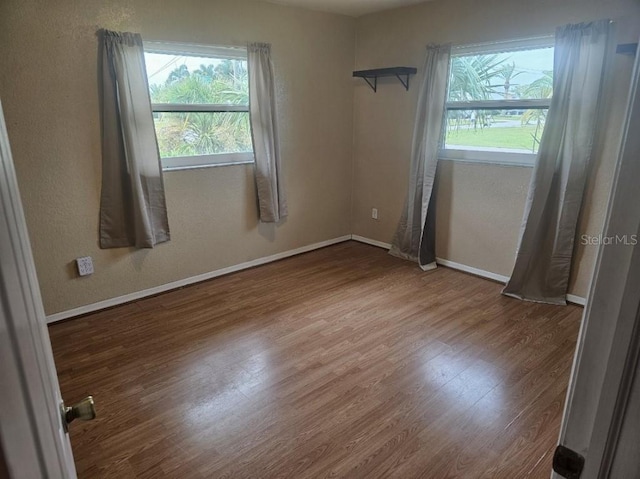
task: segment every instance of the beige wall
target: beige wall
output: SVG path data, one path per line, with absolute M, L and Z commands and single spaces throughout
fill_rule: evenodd
M 566 23 L 608 18 L 616 19 L 619 43 L 636 42 L 640 33 L 640 4 L 635 0 L 437 0 L 424 4 L 366 16 L 357 22 L 356 69 L 396 66 L 422 66 L 426 43 L 467 44 L 530 37 L 553 33 L 555 27 Z M 439 166 L 437 221 L 437 255 L 452 261 L 508 276 L 512 270 L 531 169 L 527 168 L 442 161 Z M 391 241 L 403 205 L 407 181 L 412 129 L 420 74 L 411 79 L 414 86 L 407 93 L 394 78 L 386 82 L 374 94 L 364 82 L 355 85 L 354 192 L 352 208 L 353 233 L 385 242 Z M 597 153 L 579 229 L 580 234 L 599 234 L 602 229 L 625 109 L 633 57 L 616 55 L 613 71 L 613 83 L 608 101 L 602 147 Z M 595 261 L 596 248 L 578 246 L 569 292 L 581 296 L 586 296 Z M 371 207 L 379 208 L 379 221 L 371 219 Z
M 351 71 L 353 66 L 355 19 L 245 0 L 55 0 L 3 0 L 0 4 L 0 90 L 45 307 L 49 314 L 152 287 L 350 233 L 353 94 Z M 140 32 L 145 39 L 228 45 L 257 41 L 271 42 L 278 83 L 278 101 L 285 180 L 290 202 L 290 217 L 279 227 L 258 225 L 251 166 L 222 167 L 166 173 L 165 178 L 172 241 L 151 250 L 99 250 L 97 238 L 100 179 L 100 140 L 98 98 L 96 29 L 102 28 Z M 90 254 L 95 261 L 95 275 L 85 278 L 75 278 L 73 259 Z
M 509 0 L 441 0 L 355 19 L 247 0 L 121 0 L 102 2 L 95 0 L 5 0 L 0 3 L 0 96 L 3 102 L 46 311 L 51 314 L 351 233 L 386 242 L 391 240 L 404 199 L 419 76 L 412 78 L 412 87 L 408 93 L 393 79 L 383 80 L 375 95 L 363 81 L 351 79 L 353 67 L 362 68 L 421 64 L 425 45 L 430 42 L 473 43 L 551 33 L 557 24 L 607 17 L 617 19 L 620 42 L 637 41 L 640 25 L 640 5 L 634 0 L 513 1 Z M 97 240 L 100 175 L 100 150 L 96 30 L 100 27 L 141 32 L 145 39 L 215 44 L 243 44 L 248 41 L 271 41 L 278 78 L 278 98 L 285 177 L 290 199 L 290 217 L 279 227 L 258 224 L 251 167 L 239 166 L 172 172 L 165 175 L 172 241 L 153 250 L 99 250 Z M 506 276 L 510 273 L 531 169 L 444 161 L 440 165 L 438 204 L 438 256 Z M 596 235 L 601 231 L 633 58 L 616 56 L 604 145 L 597 158 L 579 231 Z M 586 295 L 595 258 L 595 247 L 578 248 L 571 288 L 574 294 Z M 89 278 L 76 278 L 73 259 L 84 254 L 93 256 L 97 272 Z M 372 206 L 379 209 L 379 221 L 369 219 Z

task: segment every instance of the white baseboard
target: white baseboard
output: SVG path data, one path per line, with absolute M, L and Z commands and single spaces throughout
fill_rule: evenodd
M 228 274 L 311 251 L 352 239 L 356 241 L 389 250 L 391 244 L 356 235 L 346 235 L 333 239 L 324 241 L 265 257 L 260 258 L 228 267 L 154 287 L 140 291 L 86 305 L 46 316 L 46 323 L 51 323 L 108 308 L 140 299 L 185 286 Z M 503 283 L 507 281 L 508 277 L 437 257 L 437 263 L 447 267 Z M 567 294 L 567 301 L 583 306 L 586 304 L 586 299 L 577 295 Z
M 437 264 L 484 278 L 493 280 L 501 283 L 506 284 L 509 278 L 506 276 L 466 265 L 455 262 L 441 258 L 436 259 Z
M 217 270 L 165 284 L 151 288 L 79 307 L 69 310 L 49 315 L 45 318 L 47 323 L 51 323 L 126 303 L 171 290 L 235 272 L 311 251 L 353 239 L 351 235 L 346 235 L 336 238 L 316 243 L 302 247 L 253 260 Z
M 441 258 L 436 258 L 437 264 L 484 278 L 493 280 L 504 284 L 508 281 L 509 277 L 455 262 Z M 356 241 L 375 246 L 386 249 L 390 249 L 391 245 L 383 242 L 356 235 L 352 235 L 352 239 Z M 571 294 L 567 294 L 566 297 L 567 301 L 574 304 L 585 306 L 586 302 L 586 298 Z
M 579 296 L 571 294 L 567 294 L 566 296 L 566 300 L 571 303 L 582 306 L 586 306 L 586 298 Z
M 389 250 L 391 248 L 391 244 L 371 239 L 357 235 L 351 235 L 351 239 L 363 243 Z

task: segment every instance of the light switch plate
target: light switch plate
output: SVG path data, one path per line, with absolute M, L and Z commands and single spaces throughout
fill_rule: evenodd
M 92 259 L 89 255 L 85 257 L 81 257 L 76 259 L 77 268 L 79 276 L 85 276 L 93 274 L 94 270 Z

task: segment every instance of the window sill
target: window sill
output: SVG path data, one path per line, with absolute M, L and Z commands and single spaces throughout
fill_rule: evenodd
M 232 153 L 178 157 L 162 158 L 162 168 L 164 172 L 217 167 L 254 164 L 254 155 L 251 151 L 244 153 Z
M 502 166 L 512 166 L 533 168 L 537 154 L 531 153 L 524 153 L 517 151 L 497 151 L 488 149 L 484 150 L 468 149 L 450 149 L 448 148 L 439 150 L 439 159 L 447 161 L 457 161 L 469 163 L 488 164 Z

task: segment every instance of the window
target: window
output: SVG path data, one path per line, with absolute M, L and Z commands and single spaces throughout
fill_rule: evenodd
M 145 42 L 145 60 L 157 138 L 162 163 L 165 170 L 248 163 L 253 163 L 253 151 L 250 131 L 247 56 L 246 49 L 165 43 Z
M 446 111 L 446 121 L 441 158 L 532 166 L 538 149 L 552 95 L 553 77 L 553 37 L 539 39 L 453 48 Z

